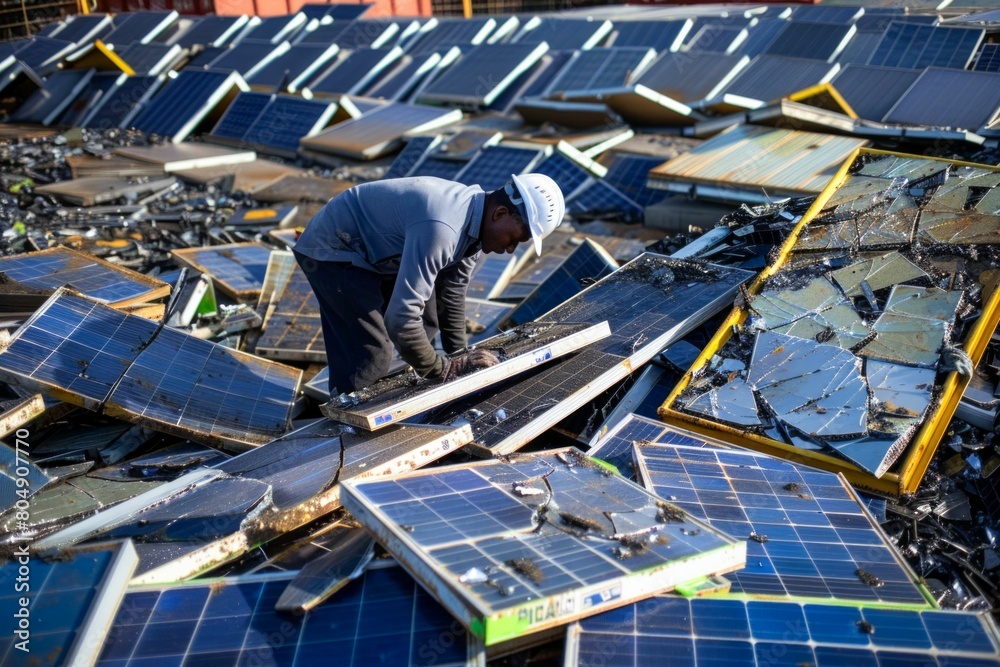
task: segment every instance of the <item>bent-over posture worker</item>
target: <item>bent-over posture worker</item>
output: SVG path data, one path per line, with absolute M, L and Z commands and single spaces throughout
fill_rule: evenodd
M 504 187 L 487 193 L 480 188 L 432 177 L 397 178 L 357 185 L 337 196 L 315 215 L 294 245 L 294 253 L 318 299 L 330 375 L 329 384 L 331 396 L 369 386 L 388 372 L 394 344 L 401 356 L 420 376 L 447 381 L 468 371 L 497 364 L 497 357 L 482 349 L 455 356 L 438 355 L 430 341 L 439 328 L 444 351 L 450 355 L 466 347 L 465 299 L 471 273 L 481 252 L 494 253 L 513 252 L 519 243 L 531 240 L 540 255 L 542 239 L 561 223 L 565 210 L 563 195 L 554 180 L 538 173 L 512 177 Z

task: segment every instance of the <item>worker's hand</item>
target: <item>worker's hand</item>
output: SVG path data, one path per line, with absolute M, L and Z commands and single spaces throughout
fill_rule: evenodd
M 441 377 L 441 382 L 446 382 L 473 371 L 494 366 L 500 362 L 499 358 L 489 350 L 475 349 L 469 352 L 453 357 L 442 357 L 443 363 Z

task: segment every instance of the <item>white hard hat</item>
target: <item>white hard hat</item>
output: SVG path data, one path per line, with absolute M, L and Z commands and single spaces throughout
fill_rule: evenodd
M 505 191 L 528 224 L 536 253 L 541 256 L 542 248 L 542 239 L 549 235 L 562 222 L 565 212 L 565 203 L 563 194 L 555 181 L 547 175 L 532 173 L 520 176 L 512 175 L 511 180 L 505 187 Z

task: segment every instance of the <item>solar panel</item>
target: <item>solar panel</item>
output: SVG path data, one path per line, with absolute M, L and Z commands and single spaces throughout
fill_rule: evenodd
M 541 147 L 521 147 L 502 145 L 496 146 L 487 146 L 472 158 L 461 171 L 456 174 L 455 179 L 467 185 L 478 185 L 488 192 L 501 188 L 510 179 L 512 174 L 528 173 L 545 155 L 545 150 Z
M 570 196 L 591 177 L 591 173 L 585 168 L 562 152 L 557 150 L 534 168 L 534 172 L 546 175 L 553 179 L 559 186 L 565 197 Z
M 264 322 L 263 331 L 256 345 L 255 353 L 268 358 L 323 362 L 327 361 L 319 310 L 319 303 L 301 267 L 295 266 L 277 298 L 272 302 L 276 304 Z
M 483 299 L 495 299 L 505 287 L 514 273 L 518 259 L 517 255 L 482 253 L 470 278 L 470 282 L 467 292 L 468 296 Z
M 474 17 L 463 19 L 445 18 L 437 18 L 436 26 L 417 37 L 413 43 L 409 45 L 407 49 L 409 53 L 418 54 L 446 50 L 454 45 L 463 47 L 481 44 L 497 26 L 496 18 L 489 17 Z
M 184 248 L 171 251 L 171 256 L 174 260 L 211 276 L 216 287 L 229 296 L 237 300 L 255 301 L 259 295 L 271 251 L 268 247 L 255 243 L 242 243 L 217 246 Z
M 705 25 L 698 29 L 684 47 L 684 51 L 688 53 L 707 52 L 728 54 L 736 50 L 741 43 L 746 40 L 748 33 L 746 27 L 730 26 Z
M 921 70 L 853 64 L 844 67 L 834 78 L 831 83 L 860 118 L 875 121 L 880 121 L 920 76 Z
M 69 15 L 58 30 L 48 36 L 81 45 L 94 41 L 109 32 L 113 26 L 111 16 L 107 14 L 92 14 L 88 15 Z
M 120 56 L 137 75 L 158 75 L 180 58 L 183 53 L 179 47 L 156 43 L 150 44 L 133 43 L 122 50 Z
M 284 433 L 301 372 L 206 341 L 137 316 L 128 315 L 60 289 L 18 330 L 12 343 L 0 353 L 0 374 L 23 385 L 42 388 L 72 403 L 135 423 L 149 424 L 158 430 L 213 444 L 243 443 L 260 444 Z
M 93 664 L 100 652 L 100 639 L 108 629 L 136 563 L 135 549 L 127 541 L 67 551 L 49 561 L 33 555 L 29 565 L 14 559 L 8 560 L 0 567 L 0 577 L 9 584 L 0 594 L 0 611 L 10 619 L 26 618 L 27 622 L 18 629 L 18 620 L 12 621 L 12 630 L 0 640 L 0 661 L 4 664 L 29 664 L 34 656 L 46 656 L 51 664 Z
M 997 649 L 996 626 L 986 615 L 954 611 L 914 611 L 792 602 L 734 600 L 692 597 L 662 596 L 588 619 L 570 627 L 567 633 L 566 665 L 636 666 L 647 664 L 652 656 L 683 656 L 687 664 L 696 667 L 718 664 L 765 665 L 924 665 L 942 667 L 950 665 L 984 665 L 994 662 Z
M 571 448 L 416 473 L 385 480 L 343 482 L 343 505 L 369 529 L 409 571 L 428 583 L 451 614 L 489 645 L 558 625 L 669 588 L 691 578 L 742 566 L 744 546 L 675 511 L 673 507 L 623 478 L 611 474 Z
M 661 190 L 655 190 L 647 187 L 649 171 L 665 162 L 662 157 L 625 154 L 620 152 L 614 152 L 605 165 L 608 169 L 604 178 L 606 182 L 614 187 L 643 208 L 663 199 L 667 195 Z
M 533 321 L 544 321 L 544 315 L 583 290 L 585 286 L 606 276 L 619 267 L 617 263 L 600 245 L 586 238 L 558 267 L 552 274 L 547 277 L 519 304 L 499 323 L 500 328 L 506 329 Z
M 34 70 L 44 73 L 56 67 L 60 61 L 77 48 L 75 44 L 56 39 L 41 37 L 33 37 L 18 47 L 15 53 L 18 60 L 24 63 Z
M 976 71 L 993 72 L 1000 72 L 1000 44 L 983 44 L 972 69 Z
M 417 86 L 437 69 L 442 59 L 437 53 L 431 53 L 424 56 L 416 56 L 404 55 L 397 62 L 396 66 L 365 90 L 365 95 L 374 98 L 396 101 L 404 100 Z
M 824 23 L 793 20 L 768 46 L 763 52 L 767 54 L 823 60 L 830 62 L 837 57 L 856 32 L 856 28 L 848 23 Z
M 613 334 L 565 360 L 561 360 L 523 380 L 505 386 L 490 396 L 455 404 L 431 418 L 435 424 L 462 416 L 472 423 L 477 451 L 499 454 L 514 451 L 628 374 L 624 359 L 628 358 L 632 368 L 638 367 L 723 307 L 729 306 L 737 285 L 752 275 L 745 271 L 709 266 L 704 274 L 664 257 L 646 253 L 574 297 L 548 315 L 549 321 L 609 321 Z M 497 410 L 502 410 L 507 418 L 497 419 Z
M 414 667 L 431 662 L 445 667 L 474 666 L 479 645 L 400 567 L 369 567 L 365 574 L 349 583 L 332 598 L 302 615 L 280 614 L 273 607 L 296 573 L 286 573 L 230 578 L 213 584 L 191 583 L 128 592 L 109 632 L 98 666 L 135 667 L 153 662 L 161 664 L 247 664 L 258 661 L 291 666 L 305 666 L 335 657 L 338 664 L 347 667 L 386 664 Z
M 461 160 L 451 160 L 434 157 L 426 156 L 411 171 L 409 176 L 429 176 L 441 178 L 449 180 L 454 180 L 464 167 L 469 163 Z
M 306 28 L 298 33 L 295 38 L 297 44 L 318 44 L 327 45 L 335 43 L 338 36 L 350 27 L 350 22 L 333 22 L 319 25 L 307 24 Z
M 641 47 L 652 48 L 658 51 L 678 51 L 692 27 L 694 23 L 689 19 L 683 20 L 653 21 L 619 21 L 614 24 L 614 28 L 609 45 L 616 47 Z
M 631 48 L 598 48 L 575 52 L 569 62 L 564 66 L 548 88 L 549 92 L 576 91 L 585 91 L 602 88 L 619 87 L 626 84 L 630 74 L 638 71 L 656 56 L 653 50 L 639 47 Z
M 722 94 L 728 96 L 736 96 L 752 100 L 766 101 L 777 100 L 797 91 L 829 81 L 839 71 L 839 66 L 816 60 L 775 55 L 761 55 L 755 59 L 733 79 L 731 83 L 723 89 Z
M 249 20 L 246 15 L 234 16 L 217 16 L 210 15 L 201 17 L 178 37 L 173 43 L 185 48 L 191 48 L 197 46 L 212 46 L 216 47 L 223 46 L 232 42 L 242 28 L 246 26 Z
M 746 39 L 738 48 L 736 54 L 746 56 L 752 59 L 764 52 L 767 48 L 789 24 L 789 22 L 778 18 L 761 18 L 754 24 L 748 27 L 748 35 Z
M 400 21 L 389 19 L 364 19 L 351 22 L 348 27 L 339 33 L 334 40 L 341 48 L 353 50 L 375 49 L 393 46 L 402 36 L 411 34 L 417 27 L 413 21 Z
M 836 62 L 843 64 L 863 64 L 867 63 L 878 44 L 881 39 L 881 34 L 877 33 L 867 33 L 857 32 L 851 39 L 840 54 L 836 58 Z
M 425 88 L 420 97 L 429 101 L 487 106 L 524 71 L 537 61 L 548 48 L 542 44 L 495 44 L 477 46 L 464 55 L 461 60 L 451 66 Z
M 12 425 L 11 430 L 14 436 L 9 438 L 14 447 L 0 441 L 0 501 L 4 502 L 5 512 L 10 519 L 11 509 L 16 510 L 18 500 L 27 500 L 54 482 L 29 456 L 28 443 L 16 437 L 16 431 Z M 40 395 L 35 395 L 36 403 L 27 403 L 20 401 L 12 401 L 16 404 L 11 406 L 9 402 L 0 403 L 0 417 L 6 421 L 14 416 L 20 424 L 26 423 L 46 410 Z M 26 521 L 20 532 L 25 534 L 29 529 Z M 22 446 L 16 446 L 19 439 Z
M 408 140 L 405 146 L 383 175 L 382 179 L 405 177 L 424 154 L 434 145 L 441 140 L 435 136 L 415 136 Z
M 104 37 L 103 41 L 118 48 L 137 42 L 148 43 L 153 41 L 179 18 L 179 14 L 175 11 L 130 11 L 117 15 L 114 29 Z
M 264 151 L 276 151 L 280 154 L 295 156 L 301 138 L 314 135 L 331 121 L 337 109 L 336 104 L 330 101 L 310 100 L 284 95 L 279 95 L 272 99 L 245 134 L 244 139 L 252 145 Z
M 185 69 L 156 96 L 130 124 L 140 130 L 170 138 L 174 142 L 180 142 L 189 135 L 196 127 L 233 89 L 246 90 L 246 85 L 237 72 L 205 71 Z
M 704 447 L 708 442 L 711 446 L 723 449 L 727 446 L 721 442 L 668 425 L 661 421 L 630 413 L 626 418 L 614 426 L 587 451 L 588 456 L 602 460 L 612 465 L 623 475 L 631 479 L 637 479 L 634 462 L 633 449 L 635 444 L 684 445 L 695 447 Z
M 10 115 L 10 121 L 51 125 L 72 103 L 85 89 L 96 70 L 91 69 L 72 69 L 54 72 L 46 79 L 43 88 L 36 91 Z
M 96 257 L 64 247 L 56 247 L 37 252 L 0 257 L 0 272 L 9 279 L 35 289 L 54 290 L 62 286 L 67 286 L 95 300 L 112 305 L 121 305 L 151 301 L 165 296 L 170 292 L 168 284 L 132 270 L 112 264 Z
M 511 42 L 519 44 L 539 44 L 545 41 L 551 50 L 589 49 L 599 45 L 612 29 L 612 22 L 586 19 L 571 19 L 552 17 L 534 17 L 524 24 L 520 32 L 512 37 Z
M 214 137 L 220 137 L 241 140 L 274 96 L 269 93 L 253 92 L 240 92 L 230 104 L 210 134 Z
M 237 72 L 241 75 L 251 76 L 290 48 L 287 42 L 276 45 L 266 41 L 260 41 L 248 39 L 228 48 L 218 57 L 212 60 L 208 67 L 217 70 L 225 70 Z
M 734 594 L 772 598 L 782 596 L 823 601 L 843 601 L 920 606 L 929 606 L 927 594 L 917 585 L 918 577 L 905 563 L 864 510 L 854 491 L 841 476 L 759 453 L 715 448 L 709 443 L 690 445 L 638 442 L 634 447 L 636 466 L 641 484 L 659 496 L 669 498 L 685 511 L 736 538 L 747 540 L 747 568 L 727 575 Z
M 935 67 L 925 69 L 911 86 L 898 100 L 882 120 L 887 123 L 898 123 L 957 128 L 973 131 L 991 123 L 1000 112 L 1000 73 L 967 71 Z
M 335 45 L 297 44 L 262 67 L 256 70 L 247 78 L 247 82 L 254 86 L 265 86 L 286 89 L 294 93 L 322 67 L 338 54 L 339 48 Z
M 596 180 L 584 189 L 573 195 L 566 203 L 567 212 L 578 214 L 616 214 L 627 220 L 640 220 L 644 214 L 643 208 L 604 180 Z
M 843 7 L 829 6 L 798 6 L 793 8 L 791 18 L 793 22 L 801 22 L 806 21 L 832 23 L 847 24 L 853 23 L 865 15 L 866 9 L 859 6 L 847 6 Z
M 375 4 L 373 3 L 359 3 L 355 4 L 347 3 L 331 3 L 327 4 L 319 3 L 307 3 L 300 7 L 299 11 L 306 15 L 309 19 L 321 19 L 325 17 L 334 20 L 334 22 L 350 22 L 360 18 Z
M 292 14 L 264 17 L 259 17 L 259 22 L 254 26 L 249 27 L 243 36 L 248 39 L 267 40 L 276 43 L 287 39 L 294 40 L 298 31 L 306 25 L 307 21 L 306 16 L 300 12 Z
M 98 130 L 121 128 L 141 109 L 140 103 L 156 92 L 163 82 L 160 78 L 153 76 L 135 76 L 119 75 L 117 84 L 92 107 L 89 114 L 80 122 L 82 127 Z
M 352 94 L 360 91 L 390 65 L 401 57 L 402 53 L 398 48 L 358 49 L 340 59 L 309 84 L 309 89 L 316 93 L 341 94 Z
M 225 46 L 221 47 L 206 47 L 200 50 L 184 62 L 183 69 L 209 69 L 212 62 L 226 53 L 230 46 Z
M 361 117 L 339 123 L 312 137 L 303 139 L 301 145 L 311 150 L 335 153 L 361 159 L 371 159 L 387 154 L 400 145 L 404 134 L 427 132 L 454 123 L 462 118 L 461 111 L 392 102 L 364 113 Z
M 487 108 L 492 111 L 502 114 L 509 114 L 515 106 L 521 104 L 527 98 L 543 95 L 554 78 L 569 59 L 573 52 L 568 51 L 546 53 L 536 62 L 515 78 L 513 82 L 502 91 Z
M 882 38 L 868 62 L 872 65 L 920 69 L 931 66 L 964 69 L 969 65 L 984 37 L 984 31 L 980 29 L 929 26 L 910 23 L 891 22 L 885 31 Z

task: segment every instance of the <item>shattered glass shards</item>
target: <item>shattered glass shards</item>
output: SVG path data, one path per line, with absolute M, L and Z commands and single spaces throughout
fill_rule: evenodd
M 931 160 L 913 156 L 888 155 L 875 158 L 865 164 L 856 173 L 863 176 L 871 176 L 886 179 L 904 178 L 910 184 L 916 184 L 937 177 L 941 179 L 946 175 L 951 163 L 935 160 Z
M 890 189 L 880 191 L 873 195 L 857 196 L 835 206 L 827 208 L 804 229 L 797 243 L 797 250 L 828 250 L 854 248 L 861 250 L 908 246 L 912 241 L 917 220 L 920 210 L 916 199 L 905 192 L 896 192 Z M 893 188 L 892 182 L 879 180 L 883 188 Z M 868 190 L 875 186 L 869 185 Z
M 852 353 L 839 347 L 771 332 L 759 332 L 755 343 L 748 380 L 763 403 L 781 421 L 809 435 L 822 438 L 839 438 L 856 437 L 867 433 L 868 400 L 867 387 L 861 374 L 861 363 Z
M 759 411 L 752 389 L 741 376 L 719 387 L 712 389 L 687 403 L 686 408 L 690 412 L 703 415 L 721 422 L 736 426 L 756 426 L 762 423 L 759 415 Z
M 895 437 L 903 435 L 922 420 L 931 404 L 937 371 L 933 369 L 905 366 L 869 359 L 866 363 L 866 376 L 873 399 L 870 428 L 887 436 Z
M 963 298 L 963 290 L 946 291 L 938 288 L 926 288 L 908 285 L 896 284 L 891 291 L 885 307 L 885 312 L 929 320 L 938 320 L 954 325 L 956 313 Z
M 4 510 L 14 507 L 18 499 L 26 499 L 40 491 L 52 481 L 46 473 L 32 462 L 26 450 L 9 446 L 5 442 L 0 442 L 0 503 L 0 507 Z
M 745 565 L 745 543 L 732 540 L 570 448 L 413 473 L 384 480 L 344 482 L 342 503 L 433 593 L 463 625 L 470 628 L 489 645 L 550 627 L 668 589 L 699 576 L 730 571 Z M 616 591 L 611 595 L 594 595 L 595 590 Z
M 927 276 L 926 272 L 898 252 L 892 252 L 881 256 L 862 260 L 830 272 L 831 277 L 847 297 L 857 297 L 865 295 L 861 284 L 866 282 L 870 289 L 874 291 Z
M 928 203 L 930 208 L 938 210 L 949 209 L 957 212 L 969 209 L 1000 184 L 1000 173 L 985 168 L 964 166 L 955 168 L 950 174 L 947 181 L 935 190 Z M 983 213 L 989 213 L 994 212 L 987 210 L 979 210 Z
M 781 289 L 765 289 L 753 299 L 752 308 L 756 315 L 752 326 L 803 338 L 811 338 L 837 345 L 843 348 L 851 348 L 867 337 L 870 332 L 867 326 L 846 297 L 834 286 L 826 276 L 817 276 L 804 286 Z
M 927 244 L 1000 244 L 1000 216 L 972 211 L 957 211 L 950 209 L 936 209 L 932 203 L 923 208 L 920 214 L 916 241 Z
M 877 335 L 858 352 L 862 356 L 897 363 L 930 368 L 936 367 L 950 329 L 946 322 L 938 320 L 919 318 L 885 312 L 880 315 L 871 328 Z

